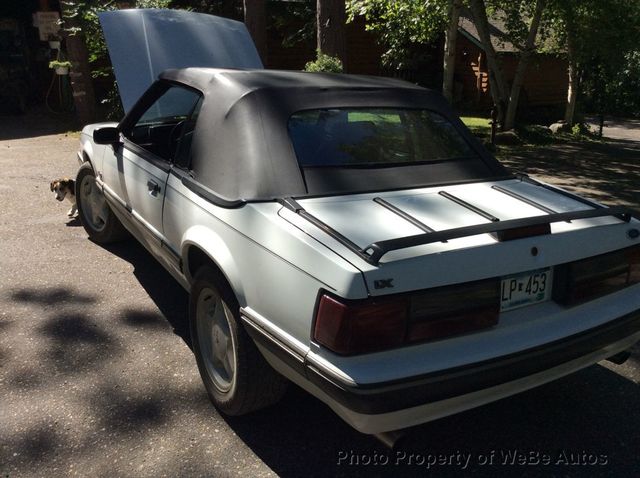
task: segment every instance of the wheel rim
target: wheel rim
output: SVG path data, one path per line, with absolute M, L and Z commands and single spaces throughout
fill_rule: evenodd
M 222 392 L 228 392 L 234 384 L 236 372 L 235 345 L 230 327 L 231 313 L 217 291 L 210 288 L 204 288 L 199 295 L 197 305 L 197 315 L 198 338 L 202 359 L 209 376 L 218 390 Z
M 87 175 L 82 179 L 80 191 L 82 204 L 82 211 L 83 219 L 97 232 L 101 232 L 106 226 L 108 215 L 108 206 L 102 193 L 95 182 L 95 177 L 91 175 Z

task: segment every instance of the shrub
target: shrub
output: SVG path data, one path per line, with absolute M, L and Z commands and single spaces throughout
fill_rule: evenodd
M 318 50 L 317 53 L 317 59 L 314 61 L 306 63 L 304 71 L 311 72 L 318 72 L 343 73 L 343 66 L 341 61 L 339 58 L 330 56 L 325 54 Z

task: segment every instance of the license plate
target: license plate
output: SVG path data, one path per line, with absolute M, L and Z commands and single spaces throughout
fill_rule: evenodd
M 548 268 L 515 275 L 503 278 L 501 282 L 501 302 L 500 311 L 506 311 L 533 304 L 549 300 L 551 296 L 552 274 L 552 270 Z

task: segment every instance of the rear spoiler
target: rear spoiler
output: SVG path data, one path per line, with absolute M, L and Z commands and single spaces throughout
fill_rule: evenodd
M 523 175 L 520 179 L 570 197 L 593 208 L 591 209 L 561 213 L 555 212 L 526 198 L 512 195 L 546 212 L 545 215 L 501 221 L 487 213 L 445 192 L 439 194 L 474 211 L 493 222 L 438 231 L 435 231 L 412 216 L 396 208 L 381 198 L 374 198 L 375 202 L 397 214 L 425 232 L 425 233 L 393 239 L 378 241 L 362 248 L 346 237 L 307 211 L 292 197 L 278 200 L 283 206 L 299 215 L 342 244 L 368 263 L 377 266 L 384 255 L 392 251 L 482 234 L 492 234 L 498 241 L 502 241 L 550 233 L 550 224 L 560 222 L 600 217 L 614 217 L 628 223 L 633 218 L 640 218 L 637 212 L 627 207 L 606 207 L 546 184 L 537 182 Z M 510 194 L 498 186 L 494 189 Z M 637 230 L 635 234 L 640 234 Z

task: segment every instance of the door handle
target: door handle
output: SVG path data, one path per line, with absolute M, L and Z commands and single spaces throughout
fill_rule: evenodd
M 147 184 L 148 189 L 151 196 L 157 196 L 161 189 L 159 185 L 153 181 L 148 181 Z

